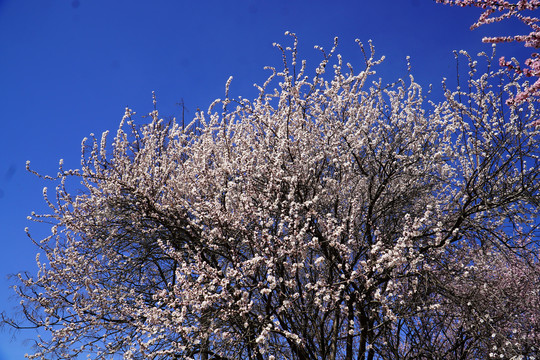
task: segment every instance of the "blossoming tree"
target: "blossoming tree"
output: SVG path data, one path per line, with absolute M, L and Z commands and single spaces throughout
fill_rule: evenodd
M 371 46 L 365 53 L 365 66 L 358 72 L 331 49 L 310 77 L 307 62 L 297 60 L 295 35 L 293 47 L 283 49 L 283 70 L 268 68 L 272 73 L 253 102 L 242 98 L 217 100 L 188 127 L 161 120 L 155 109 L 148 124 L 137 126 L 129 108 L 111 142 L 107 137 L 84 139 L 80 170 L 66 170 L 60 164 L 54 201 L 43 191 L 52 212 L 31 218 L 52 223 L 52 235 L 36 242 L 46 259 L 38 258 L 38 275 L 21 274 L 17 289 L 27 324 L 4 317 L 4 322 L 16 326 L 35 326 L 45 331 L 32 358 L 76 359 L 88 353 L 93 359 L 348 359 L 432 359 L 523 358 L 540 355 L 540 272 L 537 221 L 540 179 L 539 130 L 525 126 L 539 115 L 530 103 L 506 105 L 505 100 L 515 95 L 513 86 L 498 87 L 499 77 L 517 76 L 509 70 L 480 72 L 471 59 L 468 91 L 446 91 L 446 102 L 427 104 L 421 88 L 412 78 L 384 86 L 372 76 L 378 63 Z M 72 180 L 83 182 L 80 193 L 70 190 Z

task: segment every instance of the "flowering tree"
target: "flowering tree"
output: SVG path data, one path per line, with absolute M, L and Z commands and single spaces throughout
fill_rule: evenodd
M 89 352 L 94 359 L 122 358 L 127 359 L 430 359 L 523 358 L 540 355 L 540 270 L 536 216 L 540 187 L 539 130 L 525 126 L 538 114 L 532 105 L 505 104 L 505 99 L 514 96 L 511 86 L 497 87 L 499 77 L 516 75 L 506 70 L 477 75 L 476 63 L 471 60 L 468 92 L 447 90 L 445 103 L 426 105 L 421 87 L 411 79 L 386 86 L 372 80 L 377 61 L 372 47 L 365 53 L 365 68 L 357 72 L 331 49 L 310 78 L 305 61 L 298 62 L 294 35 L 294 47 L 283 49 L 284 70 L 273 69 L 256 99 L 217 100 L 188 127 L 162 121 L 154 109 L 151 123 L 137 127 L 128 109 L 111 143 L 107 138 L 84 140 L 80 170 L 59 169 L 54 202 L 43 192 L 52 212 L 31 218 L 52 223 L 52 235 L 36 243 L 45 255 L 36 276 L 21 274 L 18 292 L 26 320 L 49 333 L 37 341 L 38 351 L 29 358 L 74 359 Z M 82 181 L 83 192 L 69 191 L 70 180 Z M 334 56 L 333 75 L 326 81 L 324 77 Z M 4 321 L 18 327 L 26 325 L 4 317 Z M 277 89 L 270 89 L 276 78 L 280 79 Z
M 472 6 L 484 9 L 477 22 L 472 25 L 470 29 L 474 29 L 482 25 L 493 23 L 511 18 L 515 18 L 532 29 L 528 35 L 485 37 L 482 41 L 490 43 L 513 42 L 511 41 L 523 42 L 526 47 L 540 48 L 540 27 L 538 24 L 540 20 L 538 17 L 530 16 L 531 12 L 540 8 L 540 0 L 520 0 L 515 2 L 496 0 L 435 0 L 440 3 L 454 5 L 463 7 Z M 533 53 L 530 58 L 525 61 L 526 67 L 522 68 L 516 60 L 508 61 L 502 56 L 499 61 L 500 65 L 512 69 L 529 77 L 537 78 L 532 85 L 526 84 L 522 84 L 521 89 L 514 98 L 508 100 L 520 102 L 531 98 L 537 101 L 540 96 L 540 58 L 538 53 Z

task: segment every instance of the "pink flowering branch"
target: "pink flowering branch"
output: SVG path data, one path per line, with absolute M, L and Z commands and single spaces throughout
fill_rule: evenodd
M 471 30 L 475 29 L 483 25 L 502 21 L 511 18 L 516 18 L 529 27 L 532 31 L 527 35 L 520 35 L 488 37 L 483 38 L 483 42 L 489 43 L 518 42 L 523 42 L 525 47 L 540 48 L 540 18 L 526 15 L 522 12 L 533 11 L 540 9 L 540 0 L 520 0 L 516 2 L 493 0 L 437 0 L 435 2 L 463 7 L 471 6 L 484 9 L 478 20 L 471 26 Z M 500 60 L 500 65 L 505 66 L 527 77 L 537 78 L 533 85 L 524 84 L 522 90 L 512 99 L 509 102 L 521 103 L 528 99 L 536 101 L 540 98 L 540 61 L 538 53 L 534 53 L 525 62 L 526 68 L 521 67 L 513 62 L 507 61 L 502 56 Z

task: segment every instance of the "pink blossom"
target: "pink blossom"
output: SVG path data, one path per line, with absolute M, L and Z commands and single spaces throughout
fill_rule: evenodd
M 515 35 L 491 37 L 484 38 L 483 41 L 488 43 L 519 42 L 523 42 L 525 47 L 540 48 L 540 18 L 528 15 L 526 13 L 540 9 L 540 0 L 520 0 L 516 2 L 493 0 L 436 0 L 437 2 L 450 5 L 454 5 L 462 7 L 470 6 L 477 7 L 484 9 L 477 22 L 472 25 L 471 29 L 487 24 L 498 22 L 511 18 L 515 18 L 531 28 L 531 32 L 527 35 Z M 506 66 L 511 69 L 528 77 L 540 77 L 540 67 L 537 54 L 532 54 L 531 57 L 525 60 L 526 68 L 522 68 L 509 62 L 500 62 L 501 66 Z M 538 101 L 539 97 L 539 86 L 536 81 L 533 85 L 522 84 L 523 89 L 510 101 L 517 102 L 522 102 L 528 99 Z

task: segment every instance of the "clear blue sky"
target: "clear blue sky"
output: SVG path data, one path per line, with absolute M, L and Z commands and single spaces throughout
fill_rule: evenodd
M 490 46 L 481 43 L 481 38 L 488 34 L 511 34 L 525 29 L 513 23 L 486 26 L 472 32 L 468 29 L 481 12 L 477 9 L 459 9 L 436 4 L 431 0 L 190 0 L 0 0 L 0 240 L 3 246 L 0 252 L 0 309 L 11 313 L 18 300 L 14 298 L 7 275 L 25 270 L 35 273 L 35 248 L 23 231 L 28 225 L 37 239 L 49 230 L 25 220 L 31 211 L 47 211 L 41 196 L 43 185 L 55 188 L 25 171 L 25 160 L 31 160 L 33 169 L 55 175 L 59 158 L 63 158 L 68 166 L 78 167 L 81 139 L 89 134 L 116 129 L 127 105 L 142 115 L 152 110 L 152 91 L 156 92 L 162 116 L 179 115 L 181 111 L 176 104 L 183 99 L 188 120 L 197 108 L 205 109 L 216 98 L 223 96 L 225 81 L 233 75 L 232 95 L 255 96 L 254 82 L 263 83 L 268 73 L 262 69 L 265 65 L 280 66 L 281 56 L 271 43 L 290 44 L 290 39 L 282 34 L 287 30 L 297 33 L 300 40 L 300 57 L 307 58 L 313 69 L 320 59 L 312 45 L 331 46 L 334 35 L 340 38 L 339 52 L 350 62 L 361 67 L 361 54 L 354 42 L 355 37 L 365 41 L 372 39 L 379 55 L 386 54 L 386 60 L 379 73 L 387 83 L 406 75 L 405 56 L 411 55 L 415 79 L 424 85 L 433 84 L 438 87 L 443 77 L 455 78 L 455 65 L 452 49 L 465 49 L 473 53 L 483 50 L 490 51 Z M 33 332 L 15 332 L 5 329 L 0 332 L 0 360 L 21 359 L 30 349 Z M 499 55 L 524 57 L 520 46 L 506 45 L 499 47 Z

